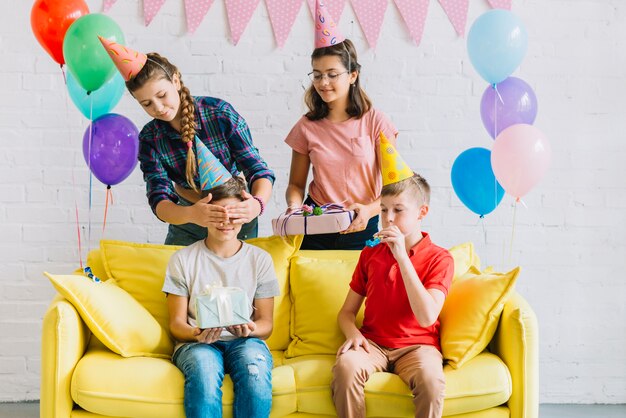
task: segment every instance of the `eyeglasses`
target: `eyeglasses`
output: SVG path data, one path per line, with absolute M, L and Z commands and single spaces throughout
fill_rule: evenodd
M 331 73 L 323 73 L 315 71 L 313 71 L 307 74 L 313 83 L 320 83 L 325 78 L 327 79 L 329 83 L 333 83 L 336 82 L 339 76 L 348 73 L 348 71 L 345 71 L 341 73 L 329 72 Z

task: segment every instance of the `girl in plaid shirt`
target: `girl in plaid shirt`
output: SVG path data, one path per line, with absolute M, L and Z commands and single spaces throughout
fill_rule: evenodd
M 208 224 L 218 225 L 229 220 L 236 224 L 244 224 L 239 238 L 244 239 L 257 236 L 257 217 L 263 213 L 265 203 L 270 198 L 275 177 L 253 144 L 249 129 L 245 121 L 228 102 L 215 98 L 191 96 L 188 88 L 184 85 L 180 71 L 164 57 L 156 53 L 149 53 L 143 67 L 125 83 L 127 88 L 153 120 L 145 125 L 140 134 L 139 162 L 146 183 L 147 195 L 152 210 L 159 219 L 170 224 L 165 244 L 187 245 L 205 238 Z M 250 192 L 245 192 L 245 201 L 225 207 L 211 204 L 212 195 L 202 198 L 200 194 L 194 139 L 196 135 L 233 175 L 244 174 Z

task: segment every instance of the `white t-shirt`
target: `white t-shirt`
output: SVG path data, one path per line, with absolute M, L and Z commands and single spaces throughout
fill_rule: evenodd
M 182 249 L 173 254 L 167 267 L 166 274 L 162 290 L 167 293 L 189 298 L 188 307 L 188 322 L 193 328 L 197 326 L 196 320 L 195 303 L 196 296 L 204 291 L 209 285 L 221 285 L 225 287 L 238 287 L 244 290 L 251 302 L 255 299 L 268 298 L 280 295 L 280 291 L 273 264 L 270 254 L 260 248 L 243 242 L 240 250 L 234 255 L 228 258 L 218 256 L 207 248 L 203 239 Z M 229 340 L 235 337 L 225 329 L 221 335 L 220 340 Z

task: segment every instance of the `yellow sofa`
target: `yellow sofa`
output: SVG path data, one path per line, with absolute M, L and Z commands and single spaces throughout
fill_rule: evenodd
M 335 415 L 330 389 L 331 373 L 335 351 L 343 340 L 335 319 L 348 288 L 348 282 L 360 253 L 353 251 L 298 251 L 299 237 L 287 239 L 268 237 L 249 241 L 269 251 L 273 258 L 282 293 L 275 301 L 275 330 L 267 342 L 274 357 L 272 417 L 322 417 Z M 40 417 L 46 418 L 129 417 L 154 418 L 183 417 L 183 375 L 168 359 L 158 355 L 130 355 L 124 357 L 108 349 L 90 330 L 83 319 L 83 306 L 58 295 L 52 302 L 43 319 Z M 538 363 L 536 318 L 530 306 L 518 293 L 512 293 L 499 316 L 496 330 L 487 348 L 458 368 L 445 365 L 446 389 L 444 416 L 470 418 L 536 418 L 538 414 Z M 99 249 L 90 252 L 87 262 L 95 275 L 105 280 L 111 278 L 145 308 L 163 328 L 167 330 L 167 310 L 164 296 L 160 290 L 167 261 L 177 247 L 103 240 Z M 409 389 L 395 374 L 375 373 L 365 387 L 367 415 L 373 417 L 413 417 L 413 406 Z M 467 245 L 453 252 L 457 277 L 477 263 L 472 247 Z M 231 382 L 227 375 L 223 387 L 224 416 L 232 416 L 233 391 Z M 113 299 L 109 305 L 123 311 Z

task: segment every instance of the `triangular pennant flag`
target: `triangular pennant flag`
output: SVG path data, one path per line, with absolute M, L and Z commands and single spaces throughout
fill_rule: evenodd
M 233 42 L 236 45 L 239 41 L 259 3 L 260 0 L 225 0 L 226 9 Z
M 114 3 L 115 5 L 116 0 L 104 0 L 103 8 L 103 12 L 107 12 L 113 5 Z
M 105 38 L 98 36 L 99 39 L 125 81 L 129 81 L 133 77 L 143 68 L 147 60 L 147 56 L 144 54 L 124 46 Z
M 455 30 L 459 36 L 464 36 L 469 4 L 469 0 L 438 0 L 445 12 L 453 26 Z
M 511 10 L 512 2 L 512 0 L 488 0 L 488 1 L 492 8 L 497 9 L 502 9 Z
M 185 12 L 186 15 L 187 29 L 188 32 L 193 34 L 202 21 L 212 4 L 214 0 L 184 0 Z
M 380 133 L 380 148 L 381 166 L 383 186 L 398 182 L 404 180 L 415 175 L 397 151 L 393 144 L 388 140 L 382 131 Z
M 209 190 L 225 183 L 232 178 L 231 174 L 197 136 L 195 138 L 196 150 L 198 165 L 198 171 L 200 180 L 201 190 Z
M 345 38 L 334 21 L 329 11 L 326 7 L 322 0 L 316 0 L 316 10 L 314 20 L 314 31 L 315 35 L 314 44 L 314 48 L 320 48 L 327 47 L 338 44 L 344 41 Z
M 428 11 L 429 0 L 394 0 L 396 5 L 400 12 L 408 28 L 410 36 L 414 41 L 416 45 L 420 44 Z
M 323 2 L 329 11 L 334 21 L 335 22 L 339 22 L 345 5 L 345 0 L 326 0 Z M 315 21 L 316 15 L 315 10 L 316 4 L 316 0 L 307 0 L 307 4 L 309 8 L 311 15 Z
M 165 0 L 143 0 L 144 22 L 145 26 L 148 26 L 159 11 L 162 6 L 165 2 Z
M 375 48 L 380 32 L 388 2 L 387 0 L 351 0 L 352 5 L 361 27 L 371 48 Z
M 276 41 L 279 47 L 283 47 L 286 40 L 295 21 L 297 15 L 301 7 L 302 0 L 294 0 L 285 2 L 281 0 L 265 0 Z

